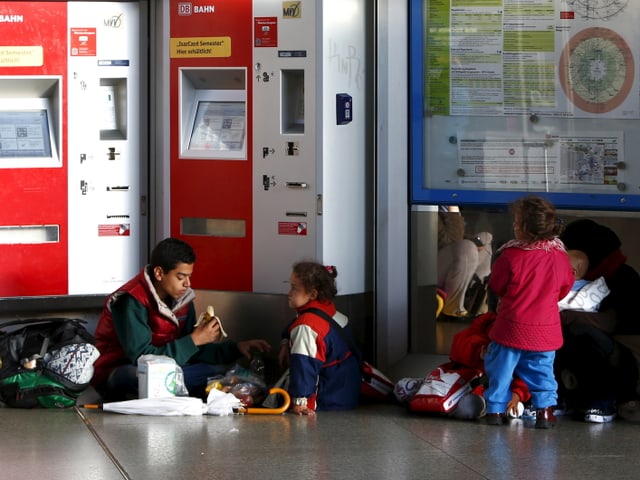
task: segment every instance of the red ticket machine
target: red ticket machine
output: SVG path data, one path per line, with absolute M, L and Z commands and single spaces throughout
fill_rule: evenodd
M 145 129 L 141 127 L 145 105 L 140 89 L 146 64 L 140 46 L 146 35 L 142 19 L 143 2 L 42 1 L 0 1 L 0 211 L 0 297 L 27 297 L 109 293 L 127 280 L 140 269 L 142 244 L 146 241 L 146 221 L 142 211 L 145 197 L 143 173 L 146 164 Z
M 171 235 L 182 237 L 194 247 L 198 256 L 194 282 L 198 288 L 243 291 L 252 290 L 252 94 L 248 87 L 252 73 L 252 0 L 223 0 L 208 5 L 171 0 L 170 13 L 170 178 L 171 203 L 170 224 Z
M 0 268 L 3 272 L 0 278 L 0 297 L 67 294 L 67 175 L 66 166 L 67 140 L 65 79 L 67 50 L 66 35 L 66 2 L 40 2 L 2 1 L 0 6 L 0 144 Z

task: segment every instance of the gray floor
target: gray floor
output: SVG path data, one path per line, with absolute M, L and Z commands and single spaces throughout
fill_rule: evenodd
M 480 423 L 412 415 L 399 405 L 369 405 L 350 412 L 321 413 L 315 418 L 287 415 L 269 416 L 264 415 L 181 417 L 134 416 L 81 409 L 57 410 L 30 410 L 0 409 L 0 479 L 60 479 L 326 479 L 553 479 L 638 479 L 640 474 L 640 425 L 618 420 L 609 424 L 587 424 L 562 417 L 554 430 L 537 430 L 519 420 L 506 427 L 485 426 Z M 395 379 L 405 376 L 418 376 L 442 362 L 447 357 L 412 355 L 388 372 Z

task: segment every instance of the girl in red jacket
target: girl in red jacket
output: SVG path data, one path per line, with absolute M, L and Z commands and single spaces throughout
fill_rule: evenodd
M 549 428 L 555 426 L 556 418 L 553 413 L 553 406 L 557 404 L 557 383 L 553 372 L 555 352 L 563 343 L 558 302 L 568 294 L 574 281 L 571 265 L 563 244 L 558 237 L 562 226 L 557 219 L 554 206 L 545 199 L 535 196 L 528 196 L 516 201 L 513 205 L 514 222 L 513 227 L 515 239 L 508 242 L 498 250 L 499 255 L 493 266 L 488 286 L 499 298 L 496 320 L 489 334 L 491 341 L 484 357 L 485 368 L 489 381 L 485 394 L 487 409 L 486 420 L 488 424 L 497 425 L 506 423 L 506 407 L 511 398 L 510 385 L 515 374 L 526 383 L 532 396 L 532 404 L 536 411 L 536 428 Z

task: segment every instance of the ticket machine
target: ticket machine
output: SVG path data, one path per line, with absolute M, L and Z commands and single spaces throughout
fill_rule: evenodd
M 2 187 L 0 194 L 0 266 L 4 273 L 0 282 L 0 297 L 45 296 L 109 292 L 140 269 L 141 246 L 147 239 L 147 222 L 143 215 L 146 192 L 142 178 L 146 163 L 146 132 L 140 128 L 144 110 L 140 86 L 147 65 L 141 49 L 146 29 L 144 21 L 145 2 L 50 2 L 0 1 L 0 173 Z
M 365 73 L 366 52 L 364 0 L 315 2 L 228 0 L 209 5 L 171 0 L 170 11 L 169 55 L 170 127 L 170 234 L 183 237 L 197 249 L 198 263 L 193 283 L 202 289 L 286 293 L 292 264 L 298 260 L 311 259 L 338 266 L 341 293 L 364 293 L 368 277 L 366 263 L 371 213 L 366 186 L 371 177 L 367 166 L 365 132 L 367 103 Z
M 1 1 L 0 80 L 0 170 L 2 181 L 0 224 L 0 264 L 8 274 L 0 281 L 0 296 L 40 296 L 109 293 L 138 272 L 146 260 L 149 241 L 170 235 L 182 237 L 194 246 L 199 259 L 193 282 L 199 289 L 270 293 L 286 293 L 292 263 L 306 258 L 338 266 L 340 293 L 361 293 L 369 289 L 372 212 L 370 197 L 371 162 L 367 162 L 368 98 L 365 0 L 329 0 L 313 2 L 263 0 L 242 0 L 149 2 L 142 0 L 115 2 L 69 1 L 51 2 Z M 147 185 L 153 185 L 151 203 Z
M 251 291 L 252 245 L 251 199 L 252 93 L 248 83 L 251 70 L 251 3 L 247 1 L 225 1 L 209 6 L 172 0 L 170 7 L 169 69 L 170 101 L 169 115 L 170 145 L 169 155 L 170 199 L 170 229 L 172 235 L 184 237 L 196 250 L 198 266 L 194 275 L 194 284 L 201 288 L 242 291 Z
M 3 2 L 0 6 L 3 34 L 0 49 L 0 173 L 2 180 L 0 195 L 0 265 L 5 273 L 0 281 L 0 296 L 11 296 L 28 294 L 65 293 L 67 285 L 66 251 L 67 247 L 66 222 L 66 174 L 63 166 L 66 153 L 65 125 L 63 120 L 66 116 L 64 87 L 65 49 L 44 39 L 49 38 L 64 38 L 66 24 L 59 19 L 65 17 L 66 5 L 33 5 L 28 8 L 20 2 Z M 53 270 L 57 275 L 46 275 Z

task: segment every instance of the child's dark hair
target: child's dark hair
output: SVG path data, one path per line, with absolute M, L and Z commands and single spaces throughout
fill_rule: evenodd
M 162 268 L 165 273 L 175 269 L 178 263 L 193 264 L 196 260 L 196 256 L 192 247 L 182 240 L 175 238 L 166 238 L 158 243 L 152 251 L 149 264 L 149 275 L 157 265 Z
M 317 291 L 317 301 L 331 300 L 337 295 L 337 289 L 335 279 L 337 276 L 337 270 L 335 266 L 324 266 L 316 262 L 308 261 L 304 261 L 294 264 L 292 272 L 300 281 L 306 292 L 309 292 L 314 289 Z
M 528 237 L 529 241 L 535 241 L 555 238 L 562 232 L 562 222 L 557 218 L 555 206 L 544 198 L 532 195 L 529 195 L 517 200 L 512 204 L 511 208 L 517 220 L 519 218 L 520 223 L 519 227 L 523 234 Z

